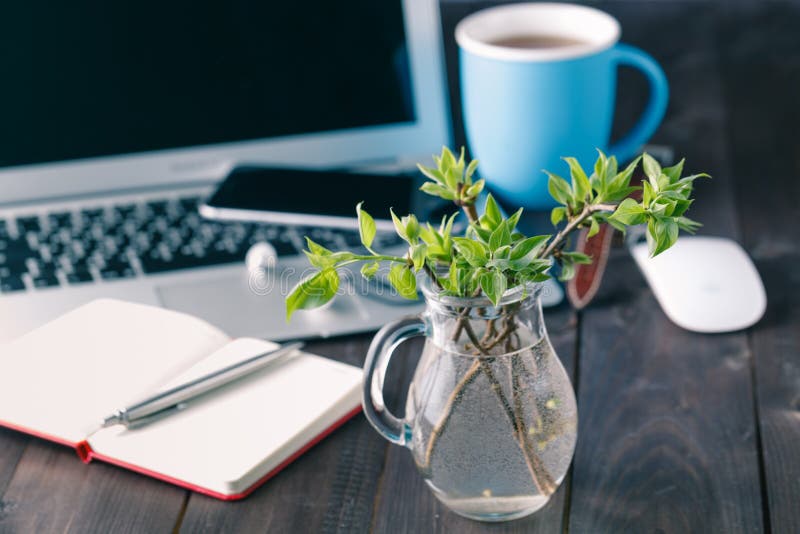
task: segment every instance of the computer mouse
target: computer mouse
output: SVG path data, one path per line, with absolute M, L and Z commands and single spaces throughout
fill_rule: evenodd
M 630 250 L 637 264 L 643 273 L 661 307 L 669 319 L 677 325 L 691 331 L 703 333 L 719 333 L 740 330 L 755 324 L 764 314 L 767 300 L 763 283 L 754 264 L 742 247 L 731 239 L 716 237 L 682 237 L 670 249 L 651 259 L 645 242 L 631 245 Z

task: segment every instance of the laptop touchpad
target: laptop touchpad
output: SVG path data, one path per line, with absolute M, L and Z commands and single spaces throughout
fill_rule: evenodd
M 231 274 L 201 279 L 195 282 L 182 282 L 157 286 L 157 290 L 162 303 L 165 307 L 197 316 L 218 327 L 232 337 L 250 336 L 278 340 L 317 335 L 324 337 L 329 336 L 336 324 L 345 321 L 362 321 L 364 312 L 354 298 L 335 298 L 331 305 L 321 309 L 295 314 L 290 324 L 286 323 L 284 298 L 293 285 L 279 276 L 273 285 L 250 284 L 245 270 L 240 274 Z

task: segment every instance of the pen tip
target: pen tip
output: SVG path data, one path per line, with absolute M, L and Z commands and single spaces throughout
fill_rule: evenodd
M 117 414 L 114 414 L 105 418 L 102 423 L 102 428 L 106 428 L 113 425 L 120 424 L 122 421 L 121 417 Z

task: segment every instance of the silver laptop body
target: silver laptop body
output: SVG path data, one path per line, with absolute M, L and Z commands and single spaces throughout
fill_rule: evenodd
M 73 5 L 74 20 L 61 20 L 41 9 L 36 13 L 47 21 L 27 28 L 20 12 L 20 48 L 2 71 L 12 83 L 2 90 L 10 113 L 0 128 L 7 149 L 0 148 L 0 344 L 92 299 L 110 297 L 163 306 L 205 318 L 233 336 L 255 336 L 276 339 L 338 335 L 374 329 L 395 317 L 419 309 L 353 277 L 340 290 L 352 294 L 323 309 L 297 314 L 287 325 L 282 298 L 309 266 L 301 254 L 303 233 L 315 232 L 315 238 L 345 247 L 354 239 L 352 233 L 302 226 L 211 222 L 200 218 L 196 204 L 238 162 L 323 167 L 407 169 L 451 141 L 437 0 L 400 0 L 377 3 L 374 14 L 319 0 L 319 20 L 309 21 L 310 6 L 304 2 L 302 14 L 284 6 L 271 12 L 250 12 L 243 1 L 197 6 L 197 13 L 130 13 L 144 8 L 133 2 L 119 13 L 99 13 L 80 2 Z M 246 270 L 243 257 L 250 243 L 270 241 L 280 255 L 268 277 Z M 378 80 L 369 93 L 377 98 L 365 112 L 351 93 L 372 81 Z M 292 120 L 292 108 L 306 109 L 310 102 L 320 107 L 313 120 Z M 368 61 L 376 62 L 354 86 L 349 70 Z M 398 104 L 381 112 L 381 91 L 385 88 Z M 356 42 L 349 24 L 376 29 Z M 375 58 L 346 58 L 370 49 Z M 306 87 L 294 102 L 294 87 Z M 331 56 L 319 59 L 314 52 L 323 50 Z M 308 44 L 310 36 L 329 40 Z M 271 96 L 279 103 L 262 104 Z M 392 83 L 404 88 L 392 93 Z

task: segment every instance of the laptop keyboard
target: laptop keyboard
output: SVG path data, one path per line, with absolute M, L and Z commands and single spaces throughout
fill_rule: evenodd
M 199 197 L 185 197 L 47 213 L 43 215 L 18 216 L 14 219 L 0 219 L 0 292 L 7 293 L 31 289 L 119 280 L 191 268 L 213 266 L 243 262 L 248 248 L 256 242 L 269 242 L 280 257 L 300 254 L 301 235 L 307 235 L 327 248 L 355 247 L 359 244 L 358 232 L 323 228 L 297 227 L 275 224 L 209 221 L 201 218 L 197 211 Z M 396 236 L 385 234 L 380 236 L 385 247 L 397 244 Z

